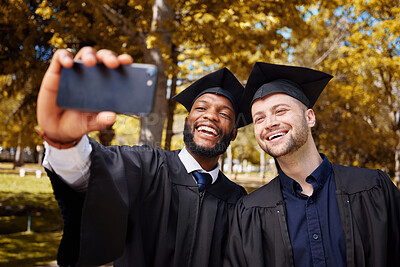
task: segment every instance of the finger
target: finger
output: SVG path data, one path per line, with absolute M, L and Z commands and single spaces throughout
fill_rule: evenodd
M 62 49 L 63 50 L 57 50 L 54 54 L 50 64 L 48 70 L 47 70 L 42 82 L 41 89 L 46 90 L 54 91 L 54 90 L 58 91 L 58 85 L 62 67 L 72 67 L 73 65 L 73 61 L 71 53 L 66 50 Z
M 97 64 L 98 60 L 97 61 L 96 50 L 92 47 L 83 47 L 83 48 L 79 50 L 74 59 L 76 60 L 80 60 L 87 66 L 93 66 Z
M 119 59 L 120 64 L 131 64 L 133 63 L 133 59 L 130 55 L 126 54 L 122 54 L 118 56 L 118 61 Z
M 66 50 L 57 50 L 54 54 L 48 69 L 45 74 L 43 79 L 38 96 L 37 105 L 37 116 L 39 125 L 44 126 L 48 123 L 52 123 L 52 121 L 62 110 L 58 107 L 56 103 L 57 95 L 61 72 L 62 67 L 72 67 L 73 63 L 72 57 L 71 53 Z
M 116 68 L 118 67 L 120 63 L 118 59 L 118 57 L 116 53 L 110 50 L 104 49 L 102 49 L 98 51 L 97 56 L 98 60 L 104 63 L 107 67 L 112 68 Z

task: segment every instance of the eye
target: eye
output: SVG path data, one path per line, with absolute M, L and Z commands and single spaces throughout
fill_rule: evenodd
M 259 116 L 254 118 L 254 123 L 257 123 L 255 124 L 260 123 L 263 121 L 263 117 Z
M 230 119 L 231 117 L 229 114 L 222 112 L 219 114 L 225 118 Z
M 280 115 L 284 114 L 287 110 L 285 109 L 277 109 L 276 112 L 276 114 Z

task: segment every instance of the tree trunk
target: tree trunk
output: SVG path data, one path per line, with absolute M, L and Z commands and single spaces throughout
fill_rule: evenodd
M 153 112 L 148 116 L 141 118 L 141 128 L 139 140 L 139 144 L 148 143 L 156 147 L 161 147 L 162 136 L 165 120 L 167 116 L 167 110 L 166 91 L 167 85 L 166 64 L 159 47 L 155 47 L 150 50 L 147 47 L 145 40 L 143 40 L 142 44 L 145 61 L 157 65 L 159 69 L 158 79 Z M 166 0 L 155 0 L 153 4 L 153 13 L 152 30 L 160 33 L 161 37 L 161 42 L 167 49 L 167 51 L 171 51 L 172 43 L 172 32 L 166 28 L 164 24 L 167 20 L 172 19 L 174 14 L 170 6 Z
M 394 176 L 394 180 L 398 188 L 400 189 L 400 141 L 398 141 L 398 143 L 396 147 L 395 148 L 395 165 Z M 400 140 L 400 129 L 397 129 L 396 132 L 397 140 Z M 400 119 L 399 117 L 398 119 L 399 121 L 396 123 L 400 124 Z
M 224 164 L 226 156 L 226 152 L 224 153 L 221 155 L 220 155 L 219 159 L 218 163 L 219 161 L 220 166 L 220 170 L 223 174 L 224 172 Z
M 400 190 L 400 110 L 396 110 L 394 113 L 394 127 L 393 127 L 397 141 L 397 143 L 395 149 L 395 163 L 394 176 L 394 180 L 396 184 L 396 185 Z
M 171 141 L 174 134 L 173 130 L 174 114 L 175 109 L 176 105 L 176 101 L 172 99 L 176 92 L 176 87 L 177 77 L 175 74 L 172 79 L 171 85 L 171 89 L 170 98 L 168 99 L 167 116 L 167 120 L 166 133 L 165 140 L 164 149 L 169 150 L 171 150 Z
M 14 164 L 13 168 L 20 167 L 24 165 L 23 153 L 23 149 L 21 147 L 21 132 L 19 132 L 18 137 L 18 142 L 14 158 Z
M 44 150 L 42 146 L 41 145 L 37 145 L 36 147 L 37 157 L 37 161 L 36 161 L 40 166 L 42 163 L 44 152 Z
M 23 152 L 23 148 L 22 150 L 21 146 L 17 146 L 15 154 L 14 163 L 14 164 L 13 168 L 15 169 L 16 167 L 20 167 L 24 165 Z
M 228 165 L 228 169 L 226 170 L 227 174 L 228 178 L 229 177 L 232 175 L 233 161 L 232 149 L 231 145 L 227 148 L 226 155 L 227 153 Z
M 100 10 L 111 22 L 140 46 L 143 53 L 145 62 L 156 65 L 159 71 L 158 77 L 156 94 L 154 100 L 154 107 L 152 113 L 145 117 L 141 117 L 141 127 L 139 141 L 140 144 L 148 143 L 157 147 L 161 147 L 161 142 L 165 119 L 167 116 L 167 108 L 166 93 L 167 83 L 166 64 L 161 51 L 161 45 L 165 48 L 163 51 L 171 51 L 172 38 L 172 34 L 171 30 L 166 28 L 164 24 L 167 20 L 173 19 L 174 14 L 167 0 L 154 0 L 153 7 L 152 32 L 156 32 L 160 37 L 159 47 L 148 48 L 147 43 L 147 34 L 137 30 L 137 27 L 127 18 L 106 4 L 100 6 L 94 1 L 87 0 L 94 6 Z
M 395 169 L 394 180 L 398 188 L 400 189 L 400 145 L 398 145 L 395 149 Z
M 158 87 L 155 98 L 153 111 L 147 116 L 141 118 L 141 127 L 140 131 L 139 144 L 144 144 L 146 143 L 156 147 L 161 147 L 162 135 L 166 117 L 167 117 L 166 108 L 165 89 L 165 84 L 161 85 L 164 81 L 158 81 Z M 159 80 L 160 80 L 161 75 L 159 75 Z M 164 88 L 159 88 L 163 86 Z
M 166 132 L 164 148 L 166 150 L 171 150 L 171 141 L 174 134 L 173 130 L 174 114 L 175 109 L 176 105 L 176 101 L 172 99 L 174 97 L 176 93 L 177 83 L 178 78 L 176 73 L 174 73 L 172 78 L 171 81 L 170 92 L 170 96 L 168 100 L 167 115 L 167 121 Z M 177 65 L 177 54 L 175 50 L 175 46 L 173 44 L 172 46 L 172 50 L 173 62 L 175 68 Z
M 263 181 L 265 177 L 265 169 L 266 165 L 265 154 L 266 154 L 264 150 L 262 149 L 258 149 L 260 152 L 260 171 L 259 176 L 261 179 Z

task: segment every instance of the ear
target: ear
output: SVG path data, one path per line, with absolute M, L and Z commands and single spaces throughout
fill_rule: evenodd
M 310 128 L 314 127 L 316 122 L 316 120 L 314 112 L 312 109 L 307 109 L 305 112 L 305 116 L 307 123 L 309 127 Z
M 236 139 L 237 135 L 238 129 L 235 128 L 232 133 L 232 136 L 231 141 L 234 141 Z

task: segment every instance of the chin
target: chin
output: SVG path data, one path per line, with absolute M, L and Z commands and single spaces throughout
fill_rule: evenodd
M 211 149 L 215 147 L 216 146 L 216 142 L 203 142 L 195 141 L 195 144 L 200 147 L 206 148 L 207 149 Z
M 217 140 L 207 140 L 200 138 L 198 138 L 194 137 L 193 141 L 194 141 L 196 145 L 206 148 L 210 148 L 208 149 L 214 148 L 219 141 L 219 139 Z
M 269 155 L 275 158 L 277 158 L 290 154 L 290 152 L 287 147 L 274 147 L 264 146 L 262 149 Z

